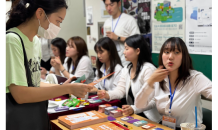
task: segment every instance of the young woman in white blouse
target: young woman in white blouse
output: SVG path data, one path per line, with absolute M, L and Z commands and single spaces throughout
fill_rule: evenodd
M 100 83 L 96 84 L 94 90 L 93 88 L 92 92 L 96 92 L 99 90 L 97 89 L 103 90 L 110 91 L 117 87 L 117 82 L 119 81 L 122 68 L 123 68 L 120 58 L 116 50 L 116 48 L 115 44 L 110 38 L 106 37 L 103 37 L 105 38 L 101 38 L 95 45 L 94 48 L 97 54 L 96 69 L 96 76 L 94 80 L 94 81 L 99 79 L 113 72 L 115 72 L 114 74 L 106 79 L 102 80 Z
M 61 38 L 57 38 L 59 37 L 56 38 L 51 41 L 51 44 L 52 52 L 55 57 L 59 57 L 61 61 L 62 64 L 64 64 L 64 61 L 66 57 L 66 48 L 67 44 L 65 40 Z M 54 60 L 56 59 L 52 58 L 50 63 L 52 66 L 50 70 L 50 73 L 52 73 L 56 74 L 55 67 L 54 69 L 55 64 Z
M 202 111 L 201 94 L 207 98 L 212 99 L 212 84 L 210 80 L 200 72 L 193 69 L 192 62 L 191 58 L 189 54 L 186 46 L 183 40 L 176 37 L 172 37 L 167 40 L 163 45 L 160 52 L 159 59 L 159 63 L 160 67 L 152 74 L 143 86 L 136 96 L 135 100 L 135 104 L 137 108 L 141 108 L 150 109 L 155 107 L 161 115 L 169 116 L 169 114 L 176 119 L 176 126 L 179 130 L 180 124 L 188 122 L 193 123 L 195 122 L 195 106 L 197 106 L 197 110 L 198 114 L 197 117 L 198 123 L 202 123 Z
M 147 80 L 156 69 L 152 62 L 151 57 L 151 52 L 149 46 L 149 44 L 145 41 L 144 37 L 138 34 L 126 38 L 125 43 L 125 48 L 124 53 L 126 60 L 132 62 L 125 66 L 122 71 L 121 75 L 116 88 L 115 88 L 111 91 L 99 90 L 98 93 L 99 98 L 107 100 L 120 99 L 121 99 L 126 96 L 126 100 L 128 105 L 123 105 L 122 108 L 125 115 L 130 115 L 134 113 L 146 117 L 151 120 L 157 122 L 161 121 L 161 117 L 158 112 L 155 108 L 151 110 L 147 111 L 145 111 L 142 109 L 137 109 L 135 106 L 134 100 L 136 95 L 147 81 Z
M 55 69 L 57 68 L 59 70 L 57 74 L 65 77 L 68 78 L 75 76 L 76 77 L 80 77 L 84 75 L 85 75 L 86 79 L 86 82 L 84 83 L 90 83 L 93 81 L 94 77 L 94 73 L 91 62 L 90 58 L 88 56 L 88 51 L 87 46 L 85 42 L 81 37 L 78 36 L 72 37 L 67 41 L 66 56 L 63 66 L 60 60 L 60 58 L 56 57 L 55 60 L 56 64 L 57 62 Z

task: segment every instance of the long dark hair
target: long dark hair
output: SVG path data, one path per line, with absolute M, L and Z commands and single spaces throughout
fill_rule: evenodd
M 42 8 L 45 11 L 46 15 L 49 15 L 53 13 L 58 11 L 59 9 L 63 8 L 63 7 L 67 9 L 68 7 L 65 0 L 19 0 L 21 1 L 17 2 L 17 5 L 13 5 L 9 12 L 9 18 L 6 24 L 6 30 L 10 29 L 11 28 L 19 26 L 19 25 L 27 20 L 28 20 L 33 17 L 35 13 L 38 8 Z M 29 7 L 26 8 L 26 4 L 29 3 Z
M 53 39 L 51 42 L 51 44 L 59 49 L 60 57 L 60 61 L 61 59 L 62 64 L 64 64 L 64 61 L 66 57 L 66 41 L 64 39 L 60 38 L 56 37 L 58 38 Z
M 162 57 L 163 53 L 167 46 L 168 45 L 170 45 L 171 48 L 170 51 L 175 51 L 176 46 L 179 52 L 182 52 L 182 62 L 180 67 L 179 68 L 178 73 L 178 77 L 175 82 L 176 83 L 176 87 L 179 83 L 179 82 L 183 80 L 183 85 L 185 85 L 189 79 L 187 78 L 191 75 L 190 74 L 189 70 L 193 70 L 194 69 L 192 64 L 192 60 L 188 52 L 188 50 L 185 43 L 181 38 L 177 37 L 172 37 L 168 39 L 167 39 L 162 46 L 160 51 L 158 64 L 164 66 L 163 63 Z M 160 82 L 159 83 L 162 90 L 166 90 L 164 88 L 165 81 L 164 80 Z
M 148 43 L 143 36 L 139 34 L 135 34 L 135 35 L 128 37 L 125 41 L 128 46 L 131 47 L 135 49 L 139 48 L 140 50 L 140 54 L 138 55 L 138 59 L 137 64 L 135 76 L 133 79 L 134 82 L 137 78 L 144 63 L 147 62 L 148 62 L 154 65 L 151 58 L 151 54 L 150 47 Z M 129 62 L 128 67 L 130 66 L 129 72 L 130 74 L 130 71 L 133 65 L 134 64 L 130 63 Z
M 123 67 L 119 56 L 116 50 L 116 48 L 115 44 L 110 38 L 106 37 L 99 39 L 97 43 L 95 44 L 94 49 L 97 54 L 97 48 L 100 51 L 102 51 L 101 47 L 102 48 L 108 51 L 110 63 L 110 73 L 114 72 L 115 70 L 116 65 L 119 64 Z M 100 69 L 103 64 L 102 61 L 101 63 L 97 57 L 96 64 L 96 68 L 97 66 L 98 75 L 97 75 L 100 79 L 102 76 L 102 71 L 101 73 Z M 112 77 L 111 75 L 109 78 L 108 76 L 108 79 Z
M 71 46 L 73 45 L 70 45 L 70 41 L 74 43 L 77 49 L 78 53 L 78 57 L 74 64 L 74 68 L 71 73 L 74 74 L 76 69 L 79 62 L 83 55 L 84 57 L 85 55 L 88 56 L 88 51 L 86 43 L 82 38 L 78 36 L 73 36 L 75 37 L 71 37 L 67 42 L 68 45 Z M 70 69 L 70 66 L 73 61 L 71 58 L 68 58 L 67 63 L 68 69 L 68 73 Z

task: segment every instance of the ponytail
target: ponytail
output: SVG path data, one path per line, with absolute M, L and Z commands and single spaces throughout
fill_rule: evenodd
M 68 7 L 65 0 L 19 0 L 16 5 L 13 5 L 12 8 L 9 12 L 9 18 L 6 24 L 6 30 L 10 29 L 11 28 L 19 26 L 19 25 L 27 20 L 28 20 L 33 17 L 35 13 L 38 8 L 42 8 L 45 12 L 48 16 L 49 15 L 57 11 L 61 8 L 65 7 L 67 9 Z

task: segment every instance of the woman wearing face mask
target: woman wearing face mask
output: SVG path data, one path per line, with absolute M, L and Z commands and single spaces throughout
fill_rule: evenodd
M 67 78 L 74 77 L 82 77 L 84 74 L 86 78 L 85 84 L 86 82 L 87 84 L 92 82 L 94 78 L 94 73 L 91 62 L 90 58 L 88 56 L 88 51 L 87 46 L 85 42 L 81 37 L 78 36 L 72 37 L 67 41 L 66 56 L 63 66 L 61 63 L 60 58 L 56 57 L 55 60 L 55 70 L 59 70 L 56 74 L 63 76 Z
M 66 12 L 67 6 L 65 0 L 22 0 L 11 10 L 10 14 L 9 19 L 6 24 L 7 35 L 6 36 L 6 130 L 49 130 L 49 121 L 47 111 L 48 104 L 48 100 L 55 97 L 66 94 L 72 94 L 79 97 L 85 97 L 85 94 L 91 90 L 92 86 L 81 84 L 70 84 L 58 85 L 48 84 L 40 82 L 40 71 L 41 51 L 41 47 L 39 39 L 36 35 L 49 39 L 55 38 L 60 30 L 60 23 L 64 20 Z
M 106 37 L 103 37 L 105 38 L 101 38 L 95 45 L 94 48 L 97 54 L 98 60 L 97 58 L 96 65 L 97 69 L 96 74 L 94 81 L 100 79 L 100 78 L 109 74 L 113 72 L 115 72 L 114 74 L 106 79 L 102 80 L 100 83 L 96 84 L 94 90 L 93 88 L 92 92 L 97 92 L 98 89 L 103 90 L 110 91 L 117 87 L 117 82 L 119 81 L 122 68 L 123 68 L 120 58 L 116 50 L 116 47 L 114 43 L 110 38 Z
M 205 76 L 200 72 L 194 70 L 192 64 L 192 60 L 188 52 L 186 45 L 182 39 L 176 37 L 172 37 L 165 41 L 160 51 L 159 59 L 159 63 L 160 67 L 151 75 L 136 96 L 135 103 L 137 108 L 143 108 L 148 109 L 156 107 L 161 115 L 170 116 L 176 119 L 176 126 L 178 130 L 180 130 L 180 123 L 190 122 L 195 123 L 195 106 L 197 106 L 198 119 L 198 123 L 202 123 L 202 111 L 201 94 L 207 98 L 212 99 L 212 82 Z
M 130 115 L 134 113 L 146 117 L 151 120 L 156 122 L 160 122 L 161 117 L 155 108 L 148 111 L 146 111 L 143 109 L 137 109 L 135 106 L 134 100 L 136 95 L 144 85 L 150 76 L 155 70 L 156 69 L 152 62 L 151 58 L 151 54 L 150 50 L 149 45 L 145 40 L 143 36 L 137 34 L 129 37 L 125 40 L 125 48 L 124 53 L 126 60 L 132 62 L 125 66 L 122 71 L 121 75 L 116 88 L 115 88 L 111 91 L 99 90 L 98 93 L 99 98 L 109 100 L 117 99 L 121 99 L 126 96 L 127 105 L 122 105 L 123 113 L 126 115 Z

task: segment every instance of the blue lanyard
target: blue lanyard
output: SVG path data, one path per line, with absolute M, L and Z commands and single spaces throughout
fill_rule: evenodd
M 74 66 L 72 66 L 72 72 L 74 70 Z
M 105 64 L 104 75 L 105 76 L 106 76 L 105 72 L 106 70 L 106 66 Z M 106 91 L 105 84 L 105 80 L 107 79 L 104 79 L 104 87 Z
M 117 21 L 114 29 L 113 28 L 113 17 L 112 20 L 112 32 L 114 32 L 118 23 L 120 18 L 122 14 L 123 13 L 121 13 Z
M 170 95 L 170 102 L 169 113 L 171 113 L 172 102 L 174 97 L 177 86 L 176 87 L 173 94 L 171 92 L 171 85 L 169 77 L 168 76 L 169 81 Z

